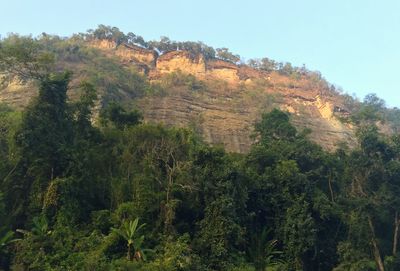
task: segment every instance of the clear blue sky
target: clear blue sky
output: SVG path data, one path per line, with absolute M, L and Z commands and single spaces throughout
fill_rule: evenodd
M 111 0 L 107 1 L 73 0 L 64 1 L 50 0 L 0 0 L 0 35 L 12 32 L 37 35 L 43 32 L 66 36 L 73 33 L 82 32 L 101 24 L 116 26 L 125 32 L 133 32 L 141 35 L 146 39 L 157 39 L 161 36 L 167 36 L 174 40 L 200 40 L 214 47 L 226 46 L 246 59 L 265 56 L 278 61 L 288 61 L 298 66 L 304 64 L 312 70 L 319 70 L 329 81 L 342 87 L 349 93 L 355 93 L 362 98 L 366 93 L 374 92 L 386 100 L 388 105 L 400 107 L 400 68 L 400 1 L 396 0 L 250 0 L 243 1 L 233 0 L 163 0 Z

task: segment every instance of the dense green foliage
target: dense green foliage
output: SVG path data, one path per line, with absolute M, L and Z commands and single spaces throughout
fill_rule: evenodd
M 67 91 L 71 86 L 73 73 L 57 69 L 57 61 L 41 53 L 46 43 L 38 46 L 29 39 L 21 45 L 18 39 L 14 46 L 11 39 L 0 45 L 0 72 L 35 79 L 40 93 L 22 113 L 0 104 L 0 269 L 9 270 L 247 270 L 259 271 L 263 270 L 399 270 L 398 235 L 400 224 L 400 137 L 381 134 L 375 124 L 389 115 L 382 101 L 374 95 L 367 96 L 351 119 L 358 124 L 358 144 L 353 150 L 339 148 L 335 153 L 328 153 L 307 138 L 308 131 L 299 131 L 290 123 L 290 115 L 277 109 L 263 115 L 255 127 L 255 142 L 248 154 L 229 154 L 219 147 L 207 146 L 192 130 L 141 123 L 141 113 L 111 102 L 100 114 L 100 121 L 93 126 L 92 115 L 97 96 L 94 85 L 85 81 L 78 84 L 80 98 L 72 102 L 67 100 Z M 193 78 L 173 74 L 165 82 L 192 86 L 192 90 L 202 90 L 203 84 Z M 133 77 L 141 91 L 148 87 L 141 77 Z M 65 47 L 63 58 L 71 58 L 84 47 L 69 55 L 71 47 Z M 107 28 L 92 34 L 110 38 Z M 47 42 L 59 44 L 55 48 L 62 49 L 65 43 L 51 38 Z M 120 33 L 113 28 L 111 38 Z M 104 75 L 91 74 L 102 81 Z

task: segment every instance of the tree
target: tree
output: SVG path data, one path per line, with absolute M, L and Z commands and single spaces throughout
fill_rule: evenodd
M 40 241 L 44 239 L 48 235 L 50 234 L 48 222 L 45 216 L 41 214 L 41 216 L 34 217 L 32 220 L 32 227 L 30 231 L 19 229 L 17 229 L 17 232 L 21 233 L 27 236 L 33 237 Z
M 42 207 L 44 194 L 50 181 L 53 179 L 63 175 L 68 166 L 69 156 L 68 149 L 72 142 L 72 124 L 71 119 L 68 113 L 68 107 L 66 102 L 68 85 L 70 78 L 70 73 L 51 74 L 43 78 L 39 82 L 39 95 L 31 104 L 24 114 L 20 128 L 16 135 L 16 142 L 21 154 L 21 159 L 18 163 L 18 167 L 5 184 L 10 192 L 6 200 L 9 209 L 15 212 L 13 215 L 20 219 L 29 214 L 34 216 Z
M 240 56 L 238 55 L 236 55 L 230 52 L 228 48 L 217 48 L 216 50 L 216 54 L 217 58 L 219 58 L 225 61 L 232 62 L 232 63 L 236 63 L 240 60 Z
M 171 41 L 168 37 L 164 36 L 162 36 L 161 38 L 160 36 L 160 41 L 150 41 L 149 44 L 150 48 L 152 48 L 157 49 L 160 53 L 164 53 L 170 51 L 177 50 L 178 46 L 176 42 L 175 41 Z
M 148 44 L 143 38 L 143 37 L 137 35 L 131 32 L 130 32 L 126 35 L 127 43 L 130 44 L 134 44 L 139 45 L 145 48 L 148 48 Z
M 398 191 L 398 183 L 391 181 L 388 175 L 387 165 L 393 166 L 393 152 L 387 142 L 380 137 L 377 127 L 371 126 L 360 128 L 357 134 L 360 144 L 360 148 L 352 152 L 350 158 L 349 162 L 352 166 L 348 173 L 350 180 L 350 185 L 348 195 L 350 201 L 353 202 L 351 212 L 353 216 L 356 215 L 360 218 L 356 220 L 348 220 L 350 227 L 359 230 L 352 232 L 350 240 L 355 247 L 361 250 L 366 248 L 356 246 L 361 244 L 359 239 L 367 238 L 371 241 L 368 243 L 362 242 L 363 246 L 370 246 L 378 270 L 384 271 L 384 257 L 381 245 L 379 241 L 379 237 L 383 232 L 376 230 L 381 224 L 390 223 L 396 232 L 397 209 L 393 210 L 393 199 L 396 203 L 396 197 L 392 194 L 391 190 Z M 384 214 L 382 210 L 388 210 Z M 392 173 L 396 172 L 394 167 Z
M 277 66 L 277 63 L 275 61 L 268 58 L 262 58 L 261 61 L 260 65 L 260 69 L 268 72 L 272 72 L 272 71 L 276 70 Z
M 268 58 L 262 58 L 261 60 L 259 59 L 251 59 L 248 61 L 248 65 L 256 69 L 262 70 L 267 72 L 271 72 L 276 70 L 277 68 L 277 64 L 275 61 Z
M 5 186 L 8 191 L 6 199 L 7 206 L 10 211 L 10 216 L 15 219 L 14 223 L 19 227 L 25 222 L 40 212 L 44 205 L 44 200 L 50 184 L 57 178 L 65 178 L 72 165 L 78 166 L 70 162 L 84 149 L 74 148 L 75 144 L 82 148 L 82 142 L 90 137 L 94 139 L 95 130 L 91 126 L 91 112 L 96 96 L 94 88 L 91 84 L 84 82 L 79 85 L 83 93 L 81 99 L 71 106 L 67 101 L 67 92 L 72 75 L 72 72 L 52 72 L 53 68 L 48 60 L 53 58 L 44 58 L 43 55 L 47 56 L 46 52 L 42 52 L 43 46 L 29 38 L 16 38 L 8 40 L 6 45 L 1 47 L 0 53 L 6 56 L 0 58 L 0 71 L 13 76 L 23 77 L 30 80 L 34 80 L 40 86 L 38 95 L 24 112 L 21 125 L 15 135 L 16 146 L 21 154 L 16 166 L 5 180 Z
M 335 264 L 335 254 L 337 242 L 330 234 L 337 231 L 338 216 L 334 211 L 336 207 L 329 199 L 331 192 L 326 183 L 330 179 L 332 191 L 337 188 L 332 185 L 336 170 L 335 160 L 330 161 L 324 152 L 320 147 L 308 140 L 306 131 L 299 133 L 291 123 L 288 114 L 276 109 L 262 115 L 262 119 L 255 126 L 255 136 L 257 142 L 246 157 L 244 167 L 249 177 L 249 200 L 247 204 L 248 222 L 247 227 L 254 230 L 248 237 L 249 241 L 259 237 L 266 224 L 272 229 L 270 239 L 279 240 L 276 248 L 283 251 L 284 259 L 294 268 L 298 270 L 312 270 L 319 268 L 331 269 Z M 330 173 L 324 167 L 328 162 L 332 164 Z M 328 253 L 333 251 L 333 255 Z
M 244 216 L 247 197 L 247 188 L 245 185 L 246 178 L 239 171 L 238 166 L 234 158 L 229 156 L 221 149 L 216 149 L 205 147 L 199 149 L 193 161 L 194 180 L 198 185 L 198 191 L 195 191 L 193 197 L 198 200 L 202 207 L 199 216 L 200 220 L 196 224 L 197 230 L 194 242 L 199 255 L 204 255 L 204 264 L 211 270 L 222 270 L 234 264 L 236 257 L 239 257 L 244 241 L 244 230 L 241 218 Z
M 92 110 L 95 104 L 97 98 L 96 91 L 93 85 L 87 82 L 80 82 L 80 88 L 82 91 L 81 97 L 80 97 L 79 101 L 73 104 L 73 110 L 74 120 L 76 123 L 78 131 L 86 131 L 91 125 Z
M 103 122 L 107 122 L 107 120 L 111 121 L 118 129 L 122 129 L 129 126 L 133 126 L 138 124 L 141 123 L 142 118 L 143 118 L 141 113 L 139 111 L 135 110 L 128 112 L 120 105 L 114 102 L 108 105 L 101 113 L 101 117 L 103 120 Z
M 124 43 L 128 41 L 128 37 L 116 27 L 113 27 L 100 24 L 101 25 L 98 25 L 97 29 L 91 31 L 87 31 L 96 39 L 100 39 L 100 40 L 104 39 L 108 40 L 113 41 L 115 42 L 117 46 Z
M 297 270 L 304 270 L 305 268 L 304 259 L 307 251 L 313 248 L 316 241 L 316 229 L 314 220 L 309 209 L 308 203 L 300 199 L 294 202 L 287 210 L 287 214 L 285 216 L 285 221 L 283 230 L 284 234 L 284 239 L 285 249 L 291 261 L 291 265 Z
M 14 141 L 16 133 L 19 127 L 21 120 L 21 112 L 16 111 L 10 107 L 0 104 L 0 183 L 5 183 L 11 176 L 14 173 L 18 166 L 19 156 L 19 151 Z M 2 216 L 2 212 L 5 212 L 5 208 L 1 208 L 3 202 L 4 194 L 0 193 L 0 221 L 6 222 L 6 215 Z M 0 228 L 2 225 L 0 222 Z M 2 190 L 0 187 L 0 191 Z
M 35 79 L 42 80 L 46 78 L 49 73 L 54 67 L 54 55 L 44 50 L 43 46 L 31 37 L 23 37 L 16 35 L 11 35 L 6 39 L 0 41 L 0 75 L 2 75 L 2 80 L 11 80 L 16 77 L 20 80 L 28 80 Z
M 384 108 L 386 103 L 375 94 L 369 94 L 365 96 L 363 103 L 361 103 L 358 109 L 352 114 L 351 118 L 356 124 L 363 125 L 367 125 L 374 124 L 378 121 L 384 121 L 385 117 Z
M 266 142 L 272 140 L 280 140 L 278 139 L 289 140 L 294 139 L 296 135 L 296 129 L 291 125 L 289 121 L 289 117 L 288 113 L 286 113 L 277 109 L 273 109 L 270 113 L 263 113 L 261 121 L 257 123 L 255 127 L 255 131 L 259 134 L 261 138 L 261 142 Z
M 278 241 L 275 239 L 270 240 L 270 236 L 272 231 L 266 227 L 259 233 L 261 234 L 254 234 L 252 238 L 249 250 L 250 257 L 254 263 L 256 271 L 265 271 L 267 267 L 273 267 L 273 266 L 285 264 L 285 262 L 278 258 L 284 253 L 277 249 Z
M 133 258 L 138 261 L 141 260 L 146 260 L 145 251 L 149 251 L 142 248 L 143 243 L 144 239 L 144 235 L 138 236 L 138 231 L 146 225 L 144 224 L 138 225 L 139 219 L 137 218 L 133 221 L 126 221 L 122 224 L 120 229 L 112 229 L 115 233 L 122 237 L 127 243 L 127 260 L 132 260 L 131 250 L 133 247 Z
M 291 63 L 287 62 L 285 63 L 279 63 L 278 66 L 278 72 L 284 75 L 288 75 L 287 76 L 291 75 L 296 72 L 294 67 L 293 67 Z
M 15 239 L 14 236 L 14 232 L 10 231 L 7 231 L 0 239 L 0 255 L 1 255 L 6 252 L 5 251 L 6 247 L 11 244 L 20 240 L 21 239 Z

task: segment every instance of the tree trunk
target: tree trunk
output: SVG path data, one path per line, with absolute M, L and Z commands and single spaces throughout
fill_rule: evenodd
M 374 230 L 374 228 L 371 217 L 368 217 L 368 221 L 371 232 L 371 241 L 373 248 L 373 252 L 375 261 L 377 265 L 378 271 L 384 271 L 384 266 L 380 253 L 376 238 Z
M 332 187 L 331 183 L 332 175 L 331 173 L 329 174 L 328 183 L 330 191 L 331 199 L 333 203 L 334 201 L 334 196 Z
M 142 260 L 142 255 L 140 251 L 136 251 L 134 254 L 134 258 L 138 261 Z
M 0 183 L 4 184 L 7 179 L 15 170 L 19 164 L 19 161 L 18 161 L 8 174 L 7 173 L 6 177 L 4 177 L 3 181 Z
M 398 233 L 400 224 L 400 220 L 398 218 L 398 213 L 396 210 L 395 215 L 395 219 L 394 223 L 395 225 L 393 241 L 393 246 L 392 253 L 394 257 L 397 253 L 398 236 Z
M 130 245 L 126 246 L 128 247 L 127 252 L 127 260 L 130 261 L 131 259 L 131 246 Z
M 54 178 L 54 167 L 52 167 L 51 170 L 51 176 L 50 180 L 53 180 Z
M 174 217 L 174 209 L 173 211 L 174 206 L 171 206 L 170 201 L 171 203 L 171 193 L 173 182 L 173 169 L 170 169 L 170 171 L 168 174 L 168 181 L 166 189 L 166 195 L 165 214 L 164 227 L 164 231 L 166 234 L 171 233 L 171 229 L 172 221 Z

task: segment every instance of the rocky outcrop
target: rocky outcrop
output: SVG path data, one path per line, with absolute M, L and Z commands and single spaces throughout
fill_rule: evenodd
M 107 40 L 95 40 L 90 42 L 90 46 L 97 48 L 101 50 L 107 54 L 119 57 L 124 63 L 129 63 L 139 66 L 140 70 L 144 70 L 148 71 L 150 69 L 155 67 L 156 60 L 158 56 L 157 52 L 134 45 L 130 44 L 129 45 L 125 44 L 117 45 L 115 42 Z
M 206 65 L 204 59 L 201 55 L 194 55 L 187 51 L 173 51 L 162 54 L 157 60 L 156 63 L 156 72 L 161 74 L 170 73 L 176 71 L 181 71 L 190 74 L 194 75 L 200 78 L 204 78 L 206 71 Z
M 240 79 L 238 73 L 239 69 L 238 66 L 232 63 L 220 60 L 212 60 L 207 63 L 208 73 L 212 78 L 226 81 L 230 83 L 238 83 Z
M 152 78 L 159 78 L 161 75 L 178 71 L 193 75 L 201 79 L 206 79 L 210 78 L 225 81 L 229 83 L 236 84 L 244 80 L 260 77 L 266 77 L 265 73 L 255 70 L 245 65 L 238 66 L 230 62 L 217 59 L 206 61 L 201 54 L 194 54 L 188 51 L 170 51 L 158 56 L 157 52 L 137 46 L 124 44 L 117 46 L 116 42 L 105 40 L 90 41 L 90 45 L 101 50 L 107 54 L 117 56 L 125 63 L 129 63 L 133 64 L 140 70 L 146 73 L 150 72 Z

